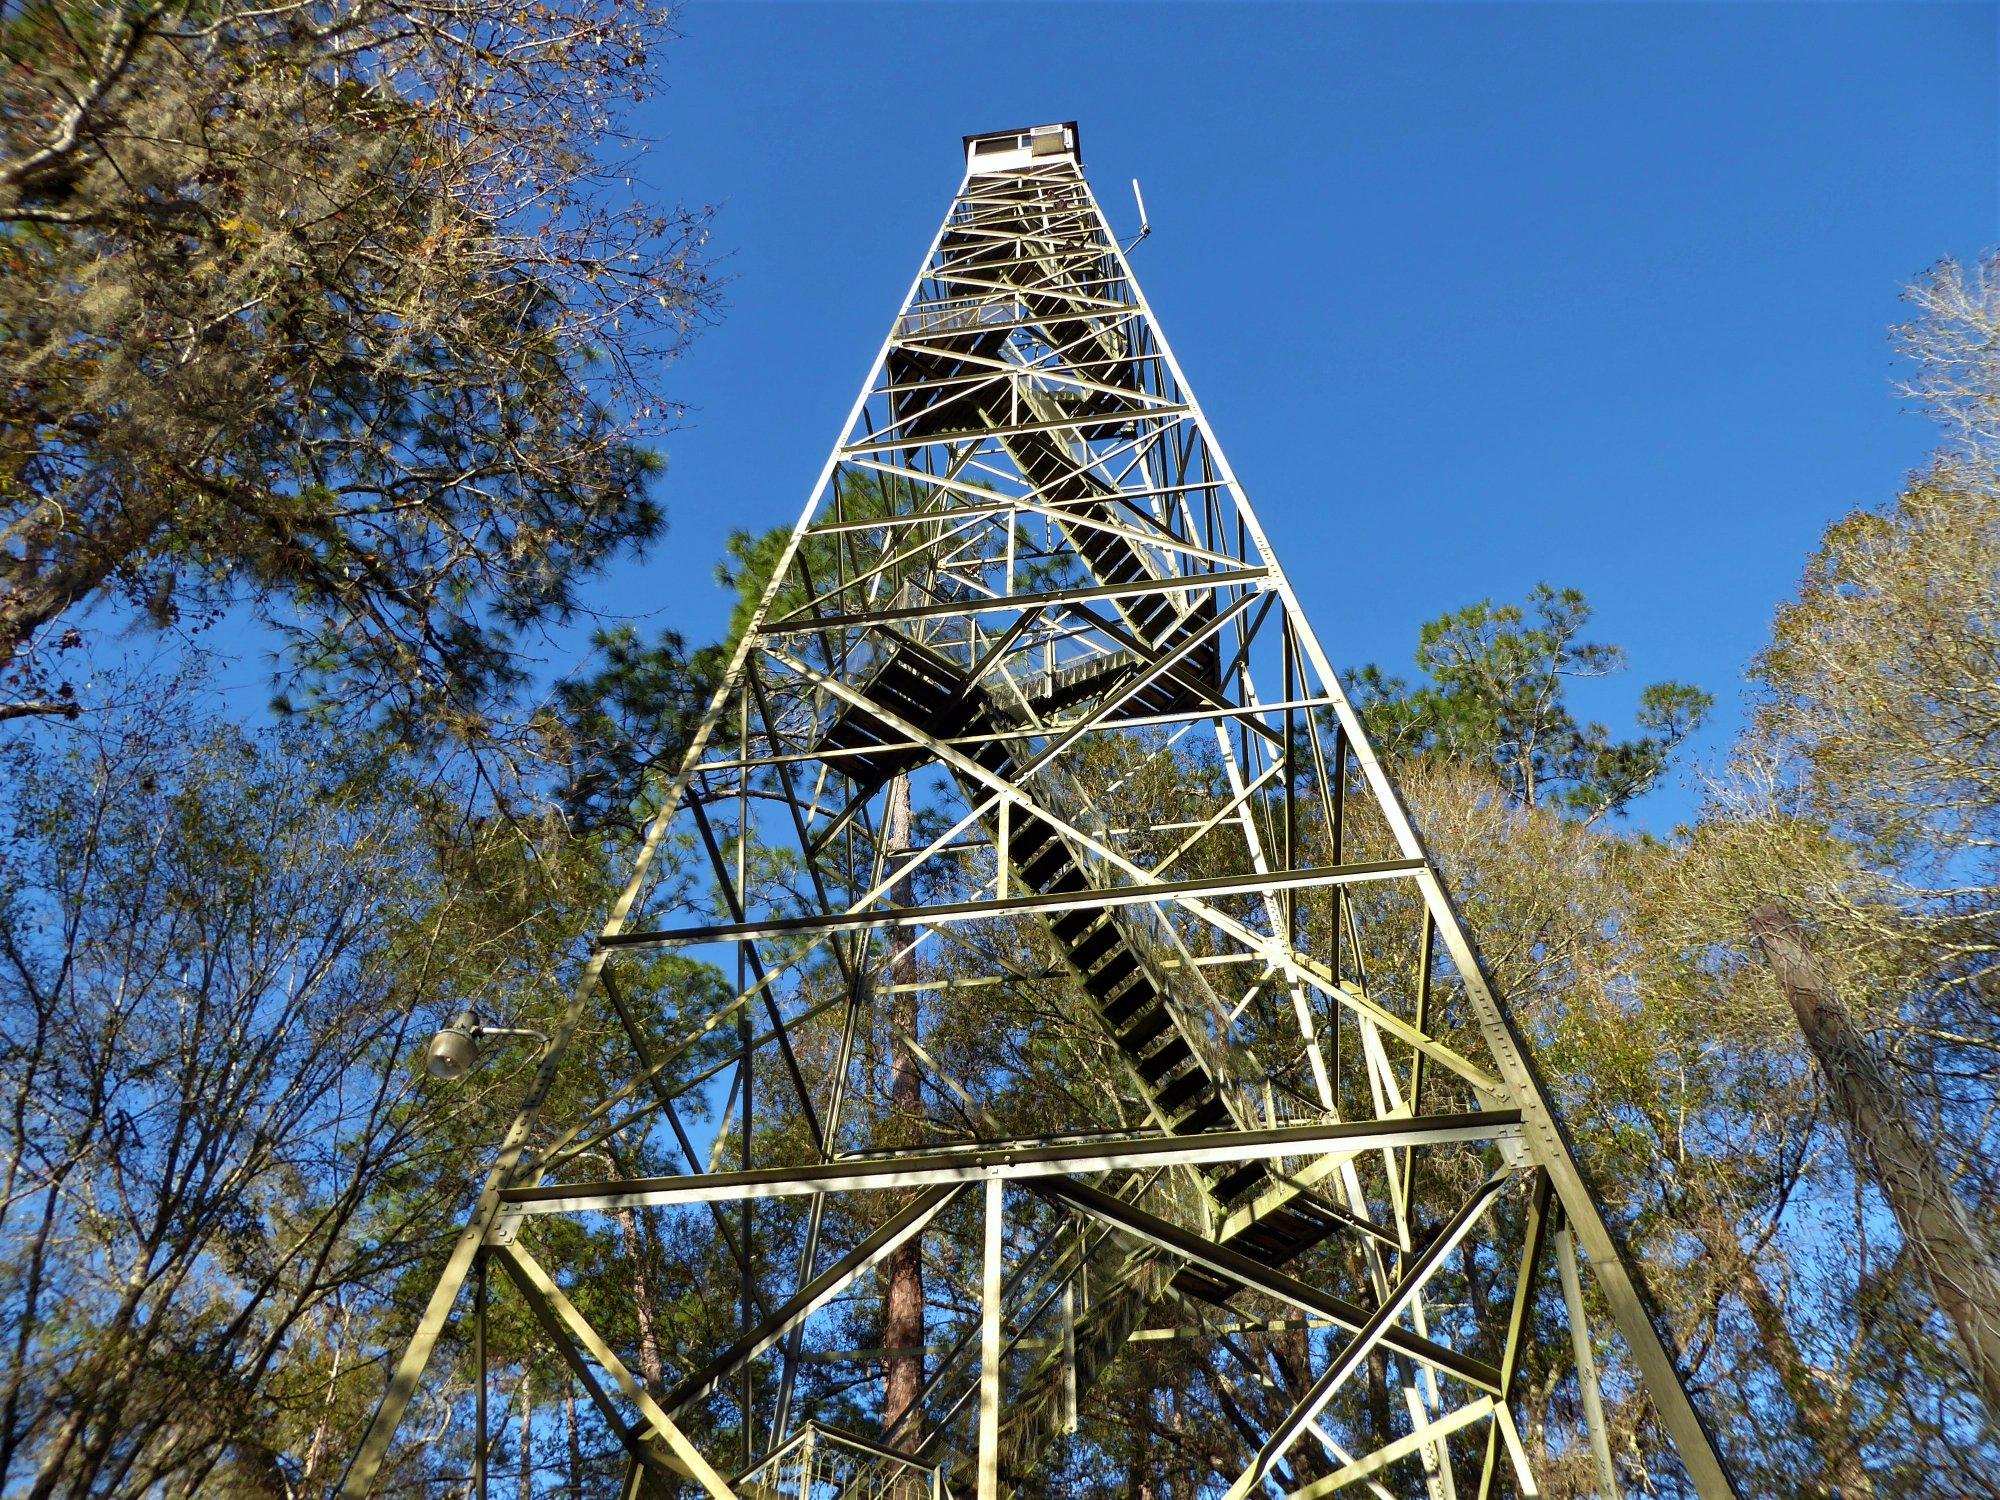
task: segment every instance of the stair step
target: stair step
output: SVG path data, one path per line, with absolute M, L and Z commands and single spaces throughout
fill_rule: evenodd
M 1106 915 L 1101 909 L 1086 909 L 1062 913 L 1050 919 L 1050 926 L 1060 940 L 1066 945 L 1079 939 L 1092 923 Z
M 839 718 L 829 725 L 820 742 L 822 746 L 843 750 L 861 750 L 870 746 L 880 746 L 906 737 L 874 715 L 857 712 L 851 716 Z M 895 754 L 922 753 L 898 749 Z M 861 757 L 843 757 L 857 759 Z
M 1106 1001 L 1100 1005 L 1100 1013 L 1106 1022 L 1114 1031 L 1121 1027 L 1134 1015 L 1154 998 L 1156 993 L 1150 982 L 1142 977 L 1141 981 L 1134 984 L 1114 1000 Z
M 956 728 L 955 718 L 964 713 L 964 707 L 947 692 L 940 691 L 936 693 L 904 691 L 901 683 L 889 686 L 878 683 L 871 686 L 867 694 L 871 701 L 893 715 L 934 733 Z
M 1226 1206 L 1243 1195 L 1258 1183 L 1267 1179 L 1268 1171 L 1265 1162 L 1255 1161 L 1234 1167 L 1215 1181 L 1213 1191 L 1217 1201 Z
M 1075 870 L 1075 863 L 1067 848 L 1058 843 L 1046 846 L 1027 860 L 1016 862 L 1023 881 L 1030 886 L 1043 891 L 1050 890 L 1059 875 L 1064 869 Z
M 961 735 L 975 716 L 976 702 L 963 692 L 963 679 L 952 664 L 906 644 L 898 644 L 880 663 L 863 692 L 874 708 L 851 705 L 843 709 L 822 735 L 820 743 L 825 749 L 852 752 L 834 758 L 834 764 L 856 784 L 867 788 L 926 759 L 929 753 L 920 747 L 887 748 L 909 736 L 881 715 L 889 714 L 910 724 L 923 733 L 949 739 Z
M 960 674 L 944 662 L 920 650 L 906 649 L 899 645 L 893 648 L 880 667 L 878 675 L 885 679 L 925 684 L 948 692 L 955 690 L 961 679 Z
M 1143 596 L 1127 601 L 1127 613 L 1149 641 L 1164 644 L 1162 637 L 1172 634 L 1170 630 L 1161 628 L 1173 617 L 1174 606 L 1166 597 L 1159 595 Z
M 1171 1118 L 1202 1094 L 1213 1090 L 1214 1082 L 1204 1070 L 1197 1068 L 1183 1075 L 1159 1094 L 1157 1102 L 1161 1112 Z
M 1108 919 L 1103 925 L 1089 932 L 1070 948 L 1070 960 L 1081 971 L 1088 972 L 1112 949 L 1122 944 L 1122 932 Z
M 1128 947 L 1120 945 L 1095 968 L 1085 974 L 1083 982 L 1086 989 L 1100 1000 L 1107 1000 L 1127 978 L 1139 970 L 1138 960 Z
M 1152 1007 L 1144 1011 L 1127 1027 L 1118 1033 L 1118 1041 L 1127 1051 L 1134 1053 L 1165 1031 L 1172 1022 L 1164 1004 L 1157 1003 Z
M 1057 840 L 1056 829 L 1042 819 L 1015 809 L 1010 816 L 1009 856 L 1018 866 Z
M 1144 567 L 1136 553 L 1121 540 L 1113 542 L 1113 547 L 1085 550 L 1086 559 L 1091 562 L 1093 572 L 1101 584 L 1111 585 L 1135 582 L 1146 576 Z
M 930 330 L 925 336 L 929 342 L 944 346 L 949 352 L 932 349 L 914 350 L 903 347 L 892 348 L 889 355 L 893 384 L 905 387 L 914 382 L 901 376 L 906 372 L 919 381 L 939 381 L 976 372 L 967 364 L 967 358 L 994 357 L 1004 346 L 1010 331 L 1003 328 L 971 326 Z M 919 409 L 926 400 L 965 398 L 972 393 L 964 389 L 941 392 L 917 389 L 899 391 L 894 399 L 899 407 Z
M 1240 1284 L 1222 1279 L 1202 1269 L 1190 1266 L 1182 1269 L 1174 1278 L 1172 1285 L 1183 1294 L 1219 1306 L 1226 1305 L 1232 1294 L 1241 1289 Z
M 1226 1104 L 1219 1092 L 1211 1095 L 1194 1109 L 1188 1116 L 1176 1122 L 1174 1129 L 1177 1134 L 1199 1133 L 1222 1128 L 1231 1123 Z
M 1310 1241 L 1310 1225 L 1287 1215 L 1281 1208 L 1254 1221 L 1231 1239 L 1231 1243 L 1286 1259 Z
M 1011 747 L 1002 741 L 986 740 L 971 747 L 968 753 L 970 759 L 995 775 L 1006 776 L 1011 774 L 1014 762 Z M 971 728 L 970 722 L 960 728 Z
M 1149 1085 L 1157 1085 L 1183 1063 L 1192 1059 L 1193 1053 L 1183 1038 L 1174 1035 L 1167 1043 L 1138 1061 L 1136 1070 Z
M 1276 1266 L 1287 1264 L 1328 1237 L 1338 1227 L 1337 1221 L 1328 1216 L 1298 1212 L 1289 1204 L 1258 1219 L 1230 1239 L 1232 1246 L 1243 1249 Z
M 1055 873 L 1033 883 L 1045 894 L 1071 893 L 1083 893 L 1091 888 L 1088 880 L 1083 871 L 1072 862 L 1061 865 Z
M 903 735 L 892 732 L 879 720 L 836 720 L 819 741 L 827 750 L 847 750 L 855 753 L 829 758 L 840 773 L 863 786 L 879 786 L 900 770 L 905 770 L 925 757 L 920 747 L 870 751 L 870 746 L 882 746 L 886 740 L 900 740 Z

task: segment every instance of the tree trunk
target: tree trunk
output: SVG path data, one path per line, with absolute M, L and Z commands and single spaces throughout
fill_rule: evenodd
M 1368 1435 L 1374 1445 L 1385 1444 L 1393 1439 L 1392 1410 L 1390 1391 L 1390 1371 L 1385 1351 L 1378 1347 L 1368 1355 L 1366 1370 L 1366 1405 L 1371 1429 Z
M 887 1261 L 884 1345 L 893 1352 L 885 1358 L 884 1424 L 904 1451 L 914 1453 L 922 1440 L 921 1412 L 914 1411 L 924 1377 L 925 1311 L 921 1235 L 915 1235 L 894 1250 Z M 914 1135 L 921 1108 L 921 1078 L 917 1060 L 905 1039 L 916 1035 L 917 997 L 913 988 L 916 970 L 907 929 L 899 929 L 892 939 L 897 945 L 889 964 L 892 1025 L 890 1095 L 893 1139 L 901 1142 Z M 891 861 L 902 858 L 911 841 L 910 785 L 907 776 L 899 776 L 890 784 L 883 835 Z M 907 877 L 891 888 L 892 905 L 914 906 L 916 896 Z
M 1302 1323 L 1269 1335 L 1269 1344 L 1278 1379 L 1278 1390 L 1266 1399 L 1274 1404 L 1270 1415 L 1274 1421 L 1304 1398 L 1314 1381 L 1312 1335 Z M 1293 1445 L 1281 1462 L 1288 1489 L 1331 1474 L 1335 1466 L 1318 1443 L 1301 1441 Z M 1371 1363 L 1365 1400 L 1371 1413 L 1371 1423 L 1378 1422 L 1374 1436 L 1383 1443 L 1389 1440 L 1387 1384 L 1376 1378 L 1379 1369 Z M 1386 1361 L 1381 1362 L 1380 1373 L 1386 1373 Z
M 659 1309 L 651 1274 L 653 1263 L 634 1210 L 626 1206 L 615 1211 L 624 1256 L 629 1269 L 629 1283 L 638 1335 L 637 1360 L 639 1377 L 650 1395 L 659 1396 L 665 1390 L 664 1369 L 659 1340 Z M 613 1164 L 621 1178 L 638 1175 L 621 1154 L 613 1152 Z
M 576 1398 L 576 1382 L 573 1378 L 565 1384 L 564 1413 L 567 1444 L 568 1473 L 566 1490 L 569 1500 L 581 1500 L 584 1492 L 583 1459 Z
M 1753 911 L 1747 923 L 1796 1015 L 1836 1114 L 1846 1131 L 1857 1165 L 1883 1195 L 1932 1294 L 1958 1337 L 1964 1359 L 1984 1400 L 1989 1429 L 2000 1431 L 2000 1268 L 1970 1221 L 1930 1147 L 1907 1112 L 1885 1064 L 1878 1058 L 1827 980 L 1797 919 L 1773 903 Z
M 0 669 L 9 665 L 39 630 L 101 589 L 121 563 L 141 554 L 157 535 L 168 512 L 157 506 L 126 506 L 114 517 L 102 517 L 93 534 L 83 537 L 63 535 L 73 520 L 52 502 L 44 500 L 30 519 L 9 531 L 20 552 L 12 560 L 0 556 Z

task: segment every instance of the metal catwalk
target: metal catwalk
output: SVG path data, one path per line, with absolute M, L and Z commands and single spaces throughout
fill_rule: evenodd
M 626 1492 L 795 1497 L 1125 1493 L 1104 1424 L 1175 1389 L 1230 1438 L 1183 1492 L 1235 1496 L 1540 1494 L 1530 1450 L 1573 1454 L 1604 1496 L 1620 1493 L 1605 1405 L 1650 1401 L 1646 1429 L 1704 1498 L 1732 1488 L 1473 948 L 1082 174 L 1074 124 L 968 138 L 966 175 L 785 549 L 683 769 L 659 797 L 643 851 L 344 1487 L 369 1494 L 440 1335 L 463 1300 L 482 1373 L 488 1296 L 522 1298 L 629 1457 Z M 643 1213 L 706 1246 L 740 1308 L 733 1343 L 672 1351 L 659 1389 L 570 1300 L 551 1224 Z M 661 954 L 716 964 L 726 999 L 708 1009 L 662 1010 Z M 919 1347 L 880 1347 L 882 1286 L 896 1264 L 923 1289 Z M 548 1104 L 565 1067 L 605 1078 L 588 1107 Z M 605 1176 L 609 1140 L 662 1165 L 656 1176 Z M 482 1484 L 489 1416 L 481 1374 L 474 1486 Z M 900 1358 L 907 1382 L 892 1410 L 879 1372 Z M 1606 1352 L 1626 1378 L 1599 1393 Z

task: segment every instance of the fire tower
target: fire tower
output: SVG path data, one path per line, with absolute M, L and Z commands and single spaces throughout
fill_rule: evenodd
M 344 1494 L 369 1494 L 433 1351 L 462 1301 L 477 1370 L 477 1492 L 492 1418 L 484 1378 L 488 1298 L 520 1297 L 628 1456 L 628 1495 L 960 1497 L 1119 1492 L 1120 1413 L 1187 1424 L 1181 1391 L 1215 1430 L 1185 1494 L 1460 1497 L 1542 1493 L 1536 1455 L 1560 1454 L 1607 1498 L 1622 1492 L 1607 1407 L 1646 1408 L 1654 1469 L 1715 1500 L 1732 1486 L 1513 1027 L 1082 174 L 1074 123 L 968 137 L 965 176 L 741 640 L 684 766 L 659 796 L 641 854 L 346 1481 Z M 655 1382 L 572 1299 L 552 1225 L 638 1213 L 709 1246 L 738 1315 L 714 1348 L 672 1348 Z M 723 981 L 707 1003 L 662 1008 L 662 954 L 710 963 Z M 603 1079 L 590 1106 L 550 1105 L 565 1067 Z M 603 1170 L 650 1151 L 675 1169 L 638 1177 Z

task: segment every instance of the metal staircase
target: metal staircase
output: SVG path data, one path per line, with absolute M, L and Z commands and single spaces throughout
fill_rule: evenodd
M 1212 1045 L 1192 1027 L 1189 1007 L 1171 1004 L 1171 986 L 1147 958 L 1118 907 L 1087 907 L 1053 916 L 1046 924 L 1098 1023 L 1130 1067 L 1152 1114 L 1168 1133 L 1187 1134 L 1255 1125 L 1232 1107 L 1205 1054 Z M 1010 733 L 1019 723 L 947 658 L 899 637 L 865 688 L 865 697 L 902 720 L 901 729 L 870 708 L 851 705 L 834 720 L 821 743 L 822 753 L 837 749 L 858 797 L 870 796 L 886 779 L 919 763 L 921 752 L 903 748 L 909 726 L 938 741 L 966 741 L 970 758 L 998 778 L 1013 780 L 1020 772 Z M 1272 1180 L 1267 1162 L 1214 1167 L 1204 1172 L 1219 1220 L 1248 1245 L 1280 1266 L 1333 1231 L 1335 1217 L 1314 1206 L 1312 1195 Z M 1003 847 L 997 815 L 987 815 L 988 831 L 1025 888 L 1046 895 L 1084 895 L 1094 886 L 1085 856 L 1041 815 L 1021 811 L 1012 818 Z M 1220 1303 L 1235 1290 L 1192 1272 L 1183 1284 Z M 1111 691 L 1136 668 L 1129 664 L 1089 679 L 1098 694 Z M 1029 711 L 1050 707 L 1051 697 L 1023 697 Z M 1170 696 L 1148 705 L 1164 708 L 1182 700 Z

